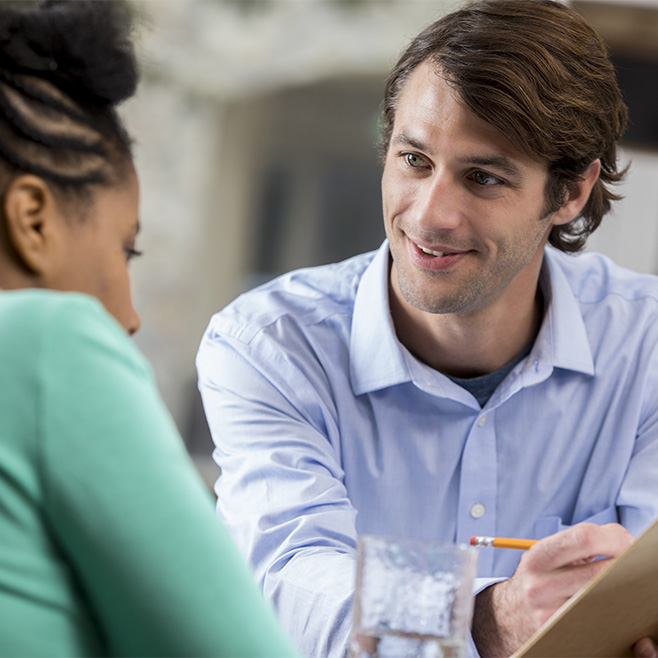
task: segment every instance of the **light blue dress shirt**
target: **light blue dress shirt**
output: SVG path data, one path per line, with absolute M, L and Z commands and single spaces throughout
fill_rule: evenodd
M 242 296 L 212 318 L 197 356 L 201 392 L 216 447 L 214 456 L 222 471 L 216 485 L 218 511 L 299 649 L 307 656 L 344 656 L 350 628 L 356 534 L 371 533 L 464 543 L 473 535 L 541 538 L 578 522 L 620 522 L 637 535 L 658 516 L 658 278 L 624 271 L 599 254 L 566 255 L 547 247 L 540 279 L 547 311 L 531 353 L 512 369 L 482 409 L 469 392 L 418 360 L 397 340 L 388 308 L 388 244 L 339 264 L 294 271 Z M 485 548 L 479 555 L 478 588 L 512 574 L 520 556 L 518 551 Z

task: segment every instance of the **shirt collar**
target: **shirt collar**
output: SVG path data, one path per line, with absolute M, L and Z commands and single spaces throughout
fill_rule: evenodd
M 388 241 L 385 240 L 364 273 L 358 287 L 355 300 L 350 342 L 350 374 L 353 390 L 356 395 L 385 388 L 405 382 L 411 379 L 402 347 L 396 335 L 389 308 L 389 254 Z
M 543 362 L 548 366 L 557 367 L 582 372 L 589 375 L 594 375 L 594 364 L 589 340 L 579 305 L 568 279 L 560 265 L 561 258 L 575 258 L 561 253 L 549 246 L 545 250 L 540 279 L 540 285 L 545 297 L 546 312 L 543 323 L 530 356 L 531 360 Z
M 389 242 L 385 240 L 364 272 L 356 294 L 350 342 L 350 374 L 353 391 L 357 395 L 410 381 L 412 377 L 403 348 L 396 335 L 389 308 Z M 549 374 L 554 366 L 594 375 L 594 366 L 591 350 L 581 312 L 568 280 L 559 264 L 559 258 L 564 257 L 551 247 L 546 247 L 540 278 L 540 285 L 544 294 L 546 311 L 542 325 L 528 360 L 534 367 L 535 373 L 542 378 Z

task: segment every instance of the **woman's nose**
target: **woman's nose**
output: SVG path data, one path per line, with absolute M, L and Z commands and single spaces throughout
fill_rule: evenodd
M 130 336 L 134 335 L 139 329 L 141 325 L 141 321 L 139 315 L 136 310 L 132 307 L 130 317 L 128 322 L 127 331 Z

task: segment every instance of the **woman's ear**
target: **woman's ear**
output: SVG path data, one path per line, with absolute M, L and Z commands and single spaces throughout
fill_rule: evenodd
M 3 200 L 3 216 L 9 246 L 27 269 L 37 276 L 45 273 L 53 256 L 53 251 L 59 241 L 54 238 L 61 221 L 59 214 L 58 205 L 48 184 L 40 177 L 27 174 L 16 177 L 6 189 Z
M 601 163 L 599 159 L 595 159 L 588 167 L 582 175 L 580 179 L 570 184 L 567 189 L 567 200 L 559 210 L 554 213 L 552 223 L 555 225 L 560 225 L 568 223 L 578 216 L 588 200 L 592 189 L 599 177 L 601 169 Z

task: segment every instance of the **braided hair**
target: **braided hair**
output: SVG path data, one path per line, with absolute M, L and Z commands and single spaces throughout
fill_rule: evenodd
M 132 16 L 129 6 L 120 0 L 43 0 L 35 4 L 0 2 L 0 194 L 15 176 L 26 173 L 38 175 L 66 196 L 85 197 L 90 184 L 112 185 L 120 181 L 127 168 L 123 166 L 132 160 L 130 139 L 116 111 L 116 106 L 135 92 L 138 79 L 136 60 L 131 40 Z

